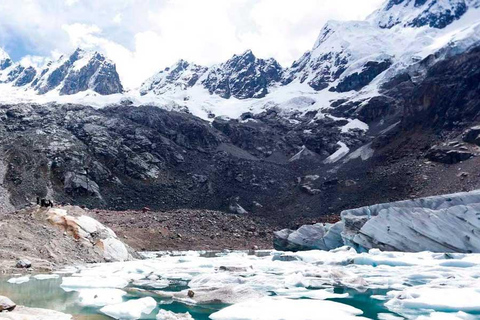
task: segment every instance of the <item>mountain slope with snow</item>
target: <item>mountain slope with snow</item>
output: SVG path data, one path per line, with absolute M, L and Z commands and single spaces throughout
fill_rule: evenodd
M 9 85 L 20 89 L 19 91 L 29 92 L 42 95 L 53 91 L 56 95 L 70 95 L 89 90 L 104 95 L 123 92 L 123 88 L 114 63 L 98 52 L 91 52 L 78 49 L 69 57 L 63 56 L 56 61 L 52 61 L 42 68 L 31 66 L 25 66 L 19 63 L 13 63 L 6 53 L 0 53 L 0 83 L 8 88 Z

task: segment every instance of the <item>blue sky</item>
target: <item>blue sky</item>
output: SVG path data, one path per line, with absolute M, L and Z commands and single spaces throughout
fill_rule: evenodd
M 77 47 L 101 51 L 115 62 L 123 81 L 127 87 L 134 87 L 157 71 L 174 63 L 181 58 L 204 65 L 209 65 L 223 61 L 235 54 L 250 49 L 258 56 L 264 58 L 273 57 L 286 67 L 313 45 L 320 30 L 327 20 L 361 20 L 381 5 L 383 0 L 168 0 L 0 0 L 0 46 L 6 50 L 14 60 L 40 64 L 47 58 L 56 58 L 62 54 L 71 52 Z

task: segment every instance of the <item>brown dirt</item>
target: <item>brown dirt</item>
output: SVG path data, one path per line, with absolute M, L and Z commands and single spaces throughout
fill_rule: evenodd
M 262 249 L 272 248 L 273 232 L 276 228 L 260 218 L 247 215 L 237 215 L 208 210 L 198 210 L 183 209 L 179 210 L 152 212 L 90 210 L 91 216 L 113 229 L 122 240 L 136 250 L 158 251 L 163 250 L 212 250 L 235 249 L 251 249 L 255 247 Z
M 81 264 L 85 263 L 102 262 L 103 258 L 91 247 L 77 241 L 46 221 L 46 209 L 34 206 L 25 209 L 6 214 L 0 214 L 0 274 L 25 272 L 29 273 L 48 272 L 57 269 L 64 265 Z M 18 259 L 28 259 L 32 264 L 32 268 L 26 269 L 19 269 L 14 267 Z

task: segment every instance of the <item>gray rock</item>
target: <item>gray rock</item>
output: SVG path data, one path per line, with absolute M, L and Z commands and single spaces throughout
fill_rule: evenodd
M 68 172 L 65 176 L 64 187 L 66 192 L 70 194 L 81 194 L 92 195 L 100 197 L 100 193 L 98 184 L 87 176 L 81 174 L 77 174 L 73 172 Z
M 468 151 L 454 149 L 442 148 L 435 147 L 430 149 L 426 155 L 426 158 L 432 161 L 447 164 L 453 164 L 470 159 L 475 155 Z
M 29 260 L 25 259 L 21 259 L 16 262 L 16 268 L 29 268 L 33 265 L 32 264 Z
M 7 311 L 12 311 L 15 309 L 16 305 L 14 302 L 7 297 L 3 296 L 0 295 L 0 312 Z
M 480 145 L 480 126 L 474 126 L 464 132 L 462 138 L 464 142 Z

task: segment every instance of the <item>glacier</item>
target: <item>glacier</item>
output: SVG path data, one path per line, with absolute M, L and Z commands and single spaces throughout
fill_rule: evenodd
M 373 249 L 379 249 L 387 251 L 416 252 L 426 251 L 441 252 L 480 253 L 480 190 L 474 191 L 429 197 L 374 205 L 343 211 L 341 215 L 341 221 L 333 226 L 320 224 L 302 226 L 297 230 L 286 229 L 275 232 L 274 244 L 276 249 L 293 251 L 318 249 L 323 250 L 329 250 L 346 245 L 363 252 Z

